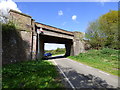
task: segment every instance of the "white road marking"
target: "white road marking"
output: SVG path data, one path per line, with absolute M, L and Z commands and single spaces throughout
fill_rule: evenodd
M 88 68 L 92 69 L 92 67 L 86 66 Z
M 53 61 L 54 63 L 59 69 L 65 78 L 73 89 L 75 89 L 75 88 L 72 83 L 71 83 L 67 77 L 57 64 L 54 59 Z
M 101 73 L 108 75 L 111 75 L 102 71 L 98 71 Z M 78 63 L 80 65 L 84 65 L 82 64 L 72 60 L 69 60 L 75 63 Z M 98 70 L 95 68 L 93 68 L 89 66 L 86 66 L 87 68 L 91 69 L 95 69 Z
M 107 75 L 111 75 L 102 71 L 98 71 L 100 72 Z
M 80 63 L 79 63 L 79 65 L 84 65 Z

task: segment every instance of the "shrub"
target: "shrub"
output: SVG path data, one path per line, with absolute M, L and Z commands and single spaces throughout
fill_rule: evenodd
M 108 48 L 103 48 L 100 52 L 100 53 L 110 55 L 119 53 L 117 51 L 117 50 L 112 49 Z

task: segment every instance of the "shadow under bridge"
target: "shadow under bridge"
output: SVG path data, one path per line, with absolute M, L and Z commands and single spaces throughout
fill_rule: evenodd
M 52 36 L 41 34 L 39 36 L 39 40 L 38 44 L 39 42 L 38 46 L 39 44 L 38 50 L 39 50 L 38 54 L 38 58 L 44 58 L 44 44 L 47 43 L 52 43 L 61 44 L 65 44 L 65 47 L 66 51 L 65 56 L 68 56 L 73 55 L 73 50 L 72 52 L 73 48 L 73 39 L 62 38 L 60 37 Z

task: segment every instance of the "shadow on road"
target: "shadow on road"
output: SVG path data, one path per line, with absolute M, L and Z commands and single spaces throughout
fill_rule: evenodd
M 78 73 L 74 70 L 71 68 L 66 68 L 60 67 L 63 71 L 66 76 L 67 76 L 69 80 L 73 85 L 76 89 L 85 88 L 91 88 L 92 90 L 92 88 L 96 89 L 97 87 L 97 89 L 104 88 L 115 88 L 113 86 L 108 84 L 105 80 L 103 80 L 99 77 L 97 77 L 93 75 L 90 74 L 86 75 Z M 66 79 L 62 76 L 64 80 Z M 67 86 L 65 87 L 69 87 L 71 86 Z M 67 83 L 66 85 L 68 85 Z
M 77 72 L 73 69 L 69 67 L 65 66 L 67 67 L 63 67 L 59 65 L 58 64 L 59 67 L 64 73 L 67 77 L 68 79 L 73 85 L 76 89 L 89 88 L 87 89 L 91 88 L 92 90 L 96 89 L 94 90 L 98 89 L 96 90 L 101 90 L 102 87 L 102 90 L 116 90 L 114 86 L 108 84 L 106 81 L 99 77 L 95 76 L 91 74 L 85 75 L 87 74 L 82 74 Z M 71 88 L 70 84 L 68 82 L 59 69 L 57 69 L 59 72 L 61 76 L 62 81 L 64 84 L 66 88 Z M 65 56 L 62 56 L 58 55 L 60 56 L 55 56 L 43 59 L 45 60 L 60 59 L 65 58 Z M 56 68 L 58 68 L 57 65 Z
M 54 59 L 65 58 L 67 56 L 61 55 L 56 55 L 58 56 L 47 57 L 49 58 L 44 58 L 44 60 L 49 60 Z

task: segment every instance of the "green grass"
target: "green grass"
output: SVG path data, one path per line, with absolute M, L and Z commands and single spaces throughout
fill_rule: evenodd
M 101 50 L 89 50 L 89 51 L 85 53 L 81 53 L 77 56 L 69 56 L 68 58 L 75 60 L 82 63 L 90 66 L 101 70 L 112 74 L 115 75 L 120 76 L 120 73 L 117 72 L 120 72 L 120 68 L 118 66 L 118 55 L 119 51 L 117 50 L 105 48 Z
M 65 54 L 66 51 L 65 48 L 58 48 L 55 50 L 45 50 L 46 53 L 51 53 L 53 55 Z
M 5 88 L 61 88 L 64 86 L 61 83 L 61 82 L 58 72 L 56 70 L 55 66 L 51 63 L 47 61 L 25 61 L 27 62 L 23 62 L 14 64 L 10 64 L 3 67 L 2 76 L 2 87 Z
M 62 53 L 60 54 L 55 54 L 51 56 L 61 55 L 59 56 L 64 56 L 66 54 Z

